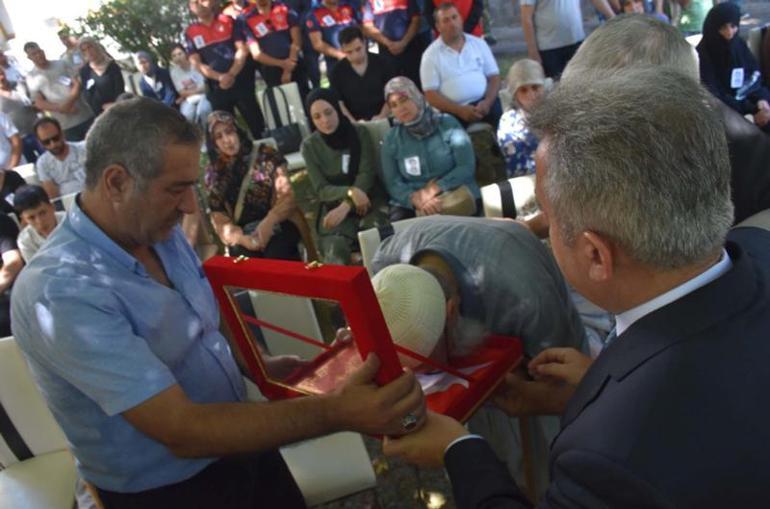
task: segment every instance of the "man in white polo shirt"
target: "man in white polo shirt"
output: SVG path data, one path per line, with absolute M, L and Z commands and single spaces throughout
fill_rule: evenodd
M 436 27 L 440 35 L 424 52 L 421 63 L 420 76 L 426 98 L 433 107 L 453 115 L 466 125 L 475 122 L 487 122 L 496 127 L 502 112 L 498 95 L 500 80 L 499 68 L 485 40 L 463 32 L 463 20 L 454 4 L 446 2 L 439 5 L 434 12 Z

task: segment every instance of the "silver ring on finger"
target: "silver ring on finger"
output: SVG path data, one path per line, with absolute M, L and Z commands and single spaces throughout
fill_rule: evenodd
M 408 432 L 412 430 L 416 427 L 419 420 L 415 414 L 410 412 L 401 419 L 401 425 L 404 432 Z

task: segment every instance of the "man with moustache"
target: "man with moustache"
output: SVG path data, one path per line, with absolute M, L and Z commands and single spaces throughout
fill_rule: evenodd
M 497 127 L 502 111 L 501 105 L 498 95 L 500 80 L 499 69 L 490 49 L 484 40 L 471 34 L 463 33 L 463 20 L 454 4 L 446 2 L 439 5 L 434 12 L 439 37 L 423 52 L 420 68 L 420 77 L 426 99 L 434 108 L 453 115 L 465 125 L 475 122 L 486 122 Z
M 660 66 L 629 68 L 617 73 L 587 73 L 564 80 L 528 120 L 542 138 L 536 154 L 538 199 L 549 220 L 551 246 L 566 279 L 589 300 L 616 315 L 616 327 L 603 350 L 581 378 L 563 413 L 560 433 L 551 445 L 550 463 L 552 480 L 540 508 L 710 508 L 762 506 L 766 498 L 770 460 L 756 448 L 770 439 L 766 423 L 770 414 L 761 402 L 770 379 L 767 369 L 770 291 L 770 232 L 756 227 L 730 228 L 734 216 L 730 195 L 730 166 L 723 125 L 707 91 L 689 76 Z M 488 445 L 451 419 L 430 414 L 427 425 L 415 435 L 384 443 L 386 452 L 403 456 L 415 464 L 446 465 L 459 507 L 522 508 L 533 506 L 497 463 Z M 555 372 L 546 366 L 566 367 L 570 361 L 554 353 L 528 367 L 536 378 Z
M 213 293 L 196 257 L 178 225 L 181 216 L 195 209 L 194 187 L 199 175 L 200 132 L 178 112 L 154 100 L 140 98 L 118 103 L 99 117 L 87 138 L 86 188 L 25 270 L 12 295 L 12 330 L 77 460 L 80 477 L 94 486 L 105 508 L 210 508 L 305 507 L 304 501 L 277 448 L 286 444 L 342 430 L 391 435 L 409 431 L 421 425 L 424 413 L 423 393 L 411 372 L 380 388 L 373 382 L 378 366 L 377 356 L 370 356 L 342 387 L 329 394 L 268 403 L 246 402 L 244 382 L 224 336 L 219 331 L 219 313 Z M 276 359 L 268 358 L 265 363 L 270 370 Z

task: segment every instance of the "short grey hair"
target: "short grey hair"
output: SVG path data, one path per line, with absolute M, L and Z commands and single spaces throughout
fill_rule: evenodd
M 730 196 L 730 167 L 724 130 L 706 91 L 686 75 L 665 68 L 648 67 L 627 69 L 622 73 L 586 75 L 565 80 L 529 117 L 530 126 L 540 135 L 545 147 L 544 158 L 548 169 L 540 186 L 556 217 L 555 224 L 567 245 L 572 245 L 579 232 L 592 231 L 614 240 L 634 261 L 647 266 L 665 270 L 685 267 L 705 260 L 720 250 L 733 219 L 733 208 Z
M 138 187 L 143 188 L 151 180 L 159 175 L 163 169 L 165 150 L 168 145 L 200 145 L 202 137 L 198 128 L 187 120 L 177 111 L 158 101 L 145 98 L 137 98 L 116 103 L 99 116 L 86 137 L 86 187 L 92 189 L 97 185 L 105 169 L 111 165 L 121 165 L 134 178 Z
M 697 53 L 676 28 L 647 14 L 624 14 L 611 19 L 598 28 L 586 38 L 563 72 L 561 79 L 566 80 L 581 74 L 622 69 L 633 66 L 657 66 L 677 70 L 686 74 L 697 81 L 699 77 L 699 69 Z

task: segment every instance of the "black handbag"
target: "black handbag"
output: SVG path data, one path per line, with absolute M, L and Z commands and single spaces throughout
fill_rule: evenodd
M 298 123 L 291 123 L 291 114 L 287 98 L 284 90 L 280 87 L 268 87 L 265 91 L 262 98 L 262 109 L 267 118 L 268 114 L 274 119 L 275 125 L 275 129 L 265 129 L 265 137 L 270 137 L 275 140 L 279 151 L 283 154 L 293 153 L 299 151 L 302 140 L 300 128 Z M 280 94 L 282 99 L 285 117 L 289 123 L 284 125 L 276 99 L 276 89 Z

